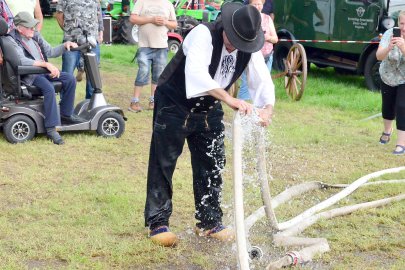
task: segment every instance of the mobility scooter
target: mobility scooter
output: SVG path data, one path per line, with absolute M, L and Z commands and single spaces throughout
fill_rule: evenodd
M 7 33 L 8 29 L 6 22 L 0 17 L 0 44 L 3 54 L 4 59 L 1 74 L 0 103 L 0 122 L 4 135 L 8 142 L 13 143 L 18 143 L 30 140 L 38 133 L 45 133 L 43 107 L 43 99 L 38 88 L 21 83 L 21 76 L 29 74 L 44 74 L 49 73 L 45 68 L 30 66 L 21 66 L 15 49 L 5 37 Z M 82 101 L 76 105 L 73 113 L 83 120 L 78 123 L 58 126 L 57 131 L 74 131 L 95 130 L 99 136 L 119 138 L 123 133 L 125 129 L 125 117 L 123 111 L 118 107 L 107 103 L 102 92 L 102 86 L 99 68 L 97 62 L 95 53 L 91 52 L 91 48 L 95 46 L 95 40 L 85 37 L 81 45 L 73 50 L 80 50 L 84 58 L 86 74 L 94 89 L 91 99 Z M 60 82 L 53 82 L 56 94 L 61 91 L 62 85 Z

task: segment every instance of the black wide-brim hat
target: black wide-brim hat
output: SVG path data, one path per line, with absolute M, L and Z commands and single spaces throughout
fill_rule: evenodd
M 237 49 L 244 52 L 251 53 L 259 51 L 264 46 L 264 34 L 261 28 L 261 16 L 259 11 L 253 5 L 244 5 L 240 3 L 226 2 L 221 8 L 221 15 L 223 27 L 226 35 L 231 44 Z

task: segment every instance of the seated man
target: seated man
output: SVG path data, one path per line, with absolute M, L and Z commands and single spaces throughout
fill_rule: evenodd
M 55 128 L 57 126 L 62 124 L 72 124 L 80 121 L 76 117 L 72 116 L 75 96 L 76 80 L 71 74 L 61 72 L 52 64 L 47 62 L 47 58 L 61 56 L 64 50 L 77 47 L 77 44 L 69 41 L 53 48 L 44 39 L 39 32 L 35 31 L 35 27 L 38 25 L 39 21 L 33 18 L 33 16 L 27 12 L 20 12 L 14 18 L 15 29 L 10 32 L 8 37 L 13 43 L 20 58 L 21 65 L 42 67 L 48 69 L 51 74 L 44 74 L 26 75 L 21 78 L 25 85 L 30 85 L 35 86 L 40 89 L 44 97 L 44 113 L 45 117 L 44 122 L 48 138 L 54 143 L 59 145 L 65 143 Z M 54 81 L 60 81 L 62 84 L 62 98 L 60 102 L 60 109 L 61 119 L 59 117 L 55 94 L 55 90 L 52 83 Z

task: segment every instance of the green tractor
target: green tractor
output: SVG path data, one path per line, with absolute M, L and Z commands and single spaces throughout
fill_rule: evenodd
M 220 5 L 222 1 L 218 1 L 214 2 L 215 1 L 194 0 L 188 1 L 190 0 L 174 0 L 172 2 L 175 8 L 178 19 L 187 18 L 191 21 L 193 21 L 197 23 L 202 22 L 208 22 L 215 21 L 220 13 Z
M 112 42 L 114 43 L 137 44 L 138 40 L 138 26 L 133 24 L 129 21 L 129 17 L 133 8 L 135 0 L 109 0 L 105 13 L 112 18 Z

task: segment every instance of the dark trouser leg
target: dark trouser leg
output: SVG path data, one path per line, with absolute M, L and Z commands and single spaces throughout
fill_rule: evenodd
M 64 116 L 71 116 L 73 112 L 74 100 L 75 99 L 76 81 L 72 74 L 64 72 L 61 72 L 59 78 L 53 78 L 49 80 L 54 81 L 58 81 L 62 82 L 62 89 L 60 105 L 60 114 Z
M 39 88 L 44 96 L 44 113 L 45 117 L 44 124 L 45 128 L 54 127 L 60 125 L 60 118 L 58 112 L 55 95 L 55 90 L 52 83 L 48 79 L 45 75 L 39 75 L 35 77 L 33 85 Z
M 175 105 L 166 102 L 166 98 L 162 98 L 157 92 L 155 97 L 154 122 L 152 138 L 150 150 L 147 185 L 147 195 L 145 207 L 145 225 L 150 227 L 151 231 L 158 226 L 169 225 L 169 219 L 172 212 L 172 177 L 177 160 L 182 151 L 185 140 L 186 134 L 183 126 L 185 117 L 178 113 Z
M 405 131 L 405 84 L 400 84 L 402 85 L 398 85 L 397 89 L 396 104 L 396 121 L 397 129 L 403 131 Z
M 207 123 L 204 118 L 198 125 L 202 128 L 196 130 L 192 135 L 188 137 L 188 143 L 191 154 L 191 158 L 193 171 L 193 183 L 196 211 L 195 218 L 200 221 L 197 226 L 204 229 L 210 229 L 222 223 L 222 218 L 223 214 L 220 205 L 221 201 L 222 181 L 221 174 L 224 168 L 225 164 L 224 135 L 224 127 L 221 121 L 223 112 L 222 109 L 216 117 L 209 117 Z M 208 129 L 205 127 L 208 123 Z
M 382 82 L 381 84 L 382 104 L 382 115 L 383 119 L 390 120 L 394 120 L 395 118 L 395 108 L 397 91 L 397 87 L 395 87 L 389 86 Z

